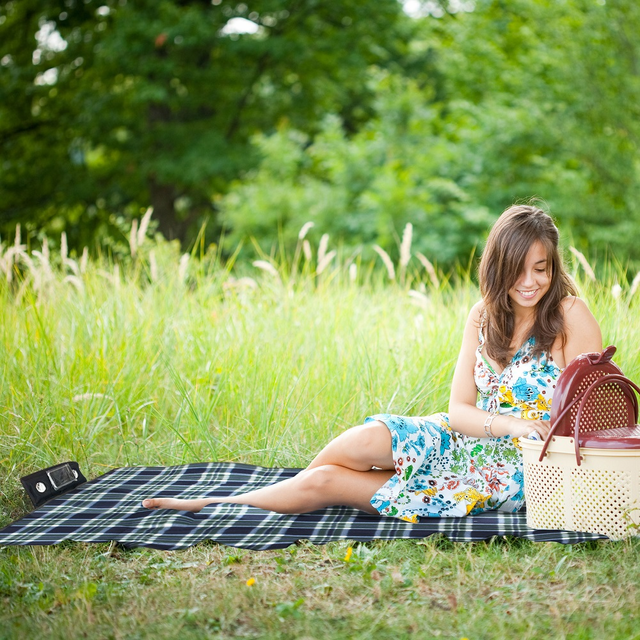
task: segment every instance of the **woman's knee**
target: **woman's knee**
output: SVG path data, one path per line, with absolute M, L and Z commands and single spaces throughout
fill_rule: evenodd
M 343 468 L 337 465 L 327 464 L 305 470 L 299 474 L 300 482 L 299 488 L 303 491 L 307 491 L 314 494 L 320 494 L 330 492 L 332 488 L 340 482 L 339 476 Z

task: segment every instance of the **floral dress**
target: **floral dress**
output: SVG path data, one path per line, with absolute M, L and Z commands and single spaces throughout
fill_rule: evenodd
M 451 430 L 447 413 L 438 413 L 425 417 L 406 417 L 380 413 L 369 417 L 365 421 L 379 420 L 386 424 L 392 434 L 392 449 L 396 474 L 374 494 L 370 504 L 382 514 L 416 523 L 420 517 L 464 516 L 494 509 L 513 512 L 518 510 L 524 503 L 522 452 L 518 439 L 511 436 L 492 438 L 475 438 Z M 484 341 L 481 329 L 474 370 L 474 378 L 478 391 L 477 407 L 486 411 L 533 420 L 550 418 L 551 398 L 561 371 L 549 354 L 533 357 L 534 338 L 530 338 L 516 353 L 501 374 L 496 373 L 481 353 Z

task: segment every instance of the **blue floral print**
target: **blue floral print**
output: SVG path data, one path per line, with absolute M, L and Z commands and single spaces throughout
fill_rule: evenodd
M 516 382 L 513 387 L 513 393 L 514 397 L 521 401 L 529 401 L 534 399 L 537 395 L 537 390 L 536 386 L 532 385 L 528 381 L 521 377 Z

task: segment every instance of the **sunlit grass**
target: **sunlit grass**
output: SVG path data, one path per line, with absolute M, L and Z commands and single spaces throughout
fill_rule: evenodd
M 472 286 L 437 290 L 432 286 L 384 286 L 377 275 L 365 274 L 365 284 L 354 283 L 341 265 L 319 276 L 308 270 L 294 278 L 254 269 L 253 279 L 236 277 L 221 267 L 209 272 L 202 262 L 194 261 L 189 273 L 179 274 L 179 264 L 160 263 L 163 275 L 151 283 L 141 262 L 130 262 L 127 268 L 89 264 L 78 283 L 66 281 L 62 269 L 36 290 L 28 281 L 1 284 L 3 317 L 0 350 L 3 372 L 0 396 L 4 412 L 0 458 L 5 469 L 16 474 L 69 457 L 77 459 L 90 475 L 124 464 L 170 464 L 205 459 L 288 465 L 304 464 L 323 442 L 373 412 L 388 411 L 417 414 L 445 408 L 458 337 L 469 306 L 477 295 Z
M 469 274 L 440 274 L 404 251 L 396 281 L 381 262 L 369 264 L 325 245 L 324 256 L 302 242 L 295 256 L 263 256 L 276 270 L 220 261 L 213 250 L 184 258 L 172 244 L 136 241 L 136 257 L 69 263 L 59 255 L 31 256 L 32 267 L 20 260 L 0 282 L 0 525 L 25 511 L 19 476 L 67 459 L 77 460 L 88 478 L 122 465 L 167 465 L 206 460 L 232 460 L 265 465 L 303 466 L 327 440 L 376 411 L 422 415 L 446 409 L 451 374 L 468 309 L 479 297 Z M 633 623 L 639 583 L 637 541 L 568 547 L 519 541 L 461 545 L 431 539 L 425 543 L 391 542 L 356 547 L 346 562 L 347 541 L 318 549 L 304 545 L 282 552 L 239 552 L 207 544 L 179 554 L 75 544 L 46 548 L 0 550 L 0 628 L 10 629 L 9 637 L 64 637 L 70 627 L 93 637 L 205 637 L 407 637 L 411 631 L 452 638 L 517 637 L 600 638 L 640 637 Z M 590 280 L 576 261 L 576 281 L 603 329 L 604 341 L 619 346 L 616 360 L 633 379 L 640 376 L 638 300 L 622 271 L 606 265 L 606 280 Z

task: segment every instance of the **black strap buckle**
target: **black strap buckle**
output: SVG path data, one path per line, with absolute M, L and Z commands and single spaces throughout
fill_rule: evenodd
M 86 479 L 80 470 L 77 462 L 73 461 L 69 461 L 33 473 L 23 477 L 20 480 L 25 490 L 33 503 L 34 507 L 38 507 L 51 499 L 67 492 L 86 482 Z

